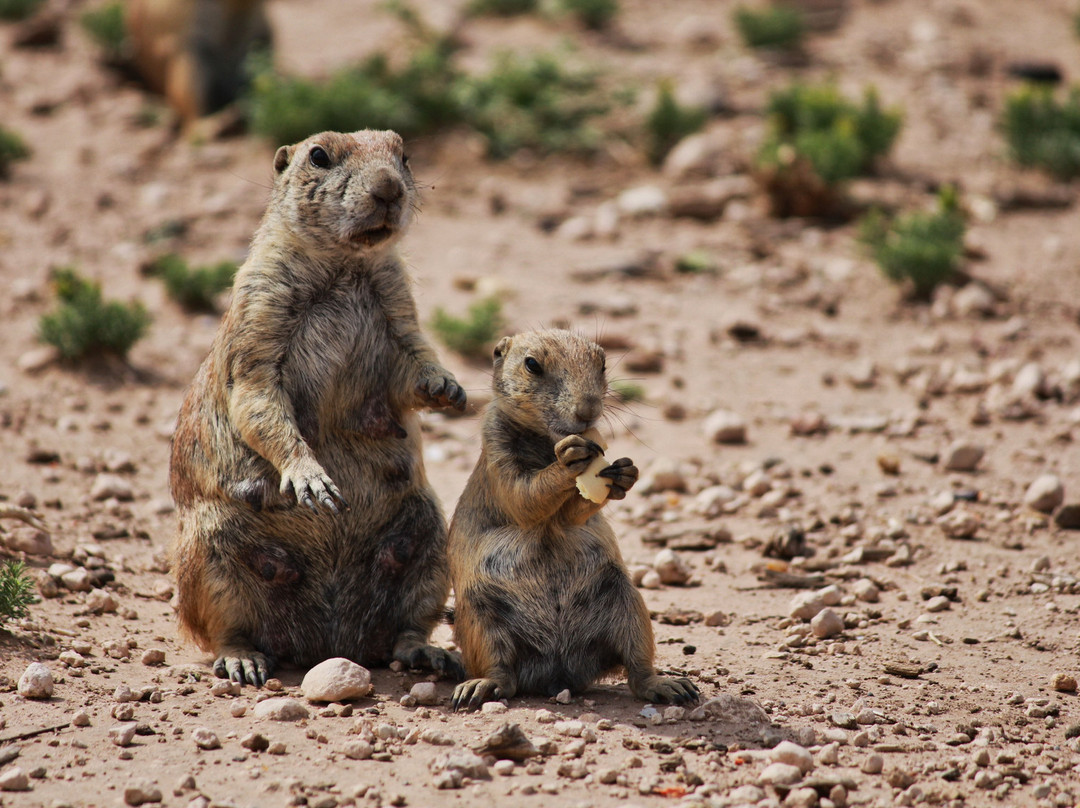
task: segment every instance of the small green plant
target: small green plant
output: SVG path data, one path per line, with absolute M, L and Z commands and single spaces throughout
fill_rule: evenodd
M 929 299 L 936 287 L 950 279 L 960 267 L 964 247 L 965 219 L 959 208 L 958 196 L 954 187 L 946 186 L 939 192 L 937 210 L 933 212 L 911 212 L 900 216 L 890 223 L 879 210 L 871 211 L 860 224 L 860 240 L 868 246 L 884 275 L 895 282 L 909 282 L 917 299 Z
M 735 23 L 745 44 L 752 48 L 769 48 L 787 50 L 797 50 L 800 46 L 806 29 L 802 15 L 795 9 L 778 3 L 761 9 L 753 9 L 738 5 L 734 13 Z
M 33 583 L 26 573 L 25 566 L 22 561 L 9 561 L 0 568 L 0 625 L 9 620 L 22 618 L 26 615 L 28 607 L 35 599 L 33 592 Z
M 119 0 L 110 0 L 109 3 L 84 11 L 80 19 L 81 25 L 94 42 L 101 48 L 107 61 L 114 62 L 122 62 L 127 54 L 128 40 L 124 4 Z
M 575 17 L 586 27 L 592 29 L 602 29 L 608 26 L 618 13 L 619 9 L 618 0 L 560 0 L 560 5 L 563 11 Z
M 846 180 L 871 172 L 876 160 L 888 152 L 900 130 L 902 118 L 898 111 L 882 109 L 875 89 L 867 88 L 861 105 L 848 101 L 833 84 L 811 86 L 798 83 L 772 94 L 768 105 L 769 131 L 757 158 L 757 165 L 772 199 L 774 211 L 782 215 L 811 215 L 824 212 L 836 203 L 840 185 Z
M 167 254 L 157 259 L 150 265 L 148 273 L 162 279 L 171 298 L 189 311 L 204 312 L 214 312 L 216 298 L 231 286 L 238 267 L 235 262 L 226 261 L 210 266 L 191 268 L 183 258 L 175 254 Z
M 28 158 L 31 153 L 29 148 L 17 133 L 0 126 L 0 180 L 10 176 L 11 166 L 14 162 Z
M 471 0 L 467 7 L 468 13 L 474 16 L 498 16 L 507 17 L 526 14 L 537 11 L 539 6 L 538 0 Z
M 708 118 L 706 110 L 700 107 L 681 105 L 676 98 L 672 82 L 666 80 L 659 83 L 656 101 L 646 119 L 645 124 L 648 142 L 647 150 L 650 161 L 655 165 L 659 164 L 676 144 L 685 137 L 700 130 Z
M 715 274 L 718 270 L 717 262 L 710 252 L 703 250 L 693 250 L 677 257 L 675 261 L 675 271 L 681 274 Z
M 59 304 L 53 312 L 43 315 L 39 322 L 39 336 L 42 341 L 56 347 L 65 360 L 75 360 L 98 354 L 111 354 L 124 357 L 137 340 L 144 335 L 150 323 L 150 316 L 141 304 L 103 300 L 100 285 L 81 277 L 71 267 L 54 270 L 52 280 Z
M 0 20 L 11 21 L 16 21 L 24 19 L 28 17 L 36 11 L 41 5 L 44 0 L 0 0 Z
M 1002 122 L 1002 126 L 1012 157 L 1021 165 L 1040 168 L 1063 180 L 1068 180 L 1080 175 L 1080 88 L 1073 88 L 1062 102 L 1057 100 L 1052 90 L 1045 87 L 1029 86 L 1012 93 L 1007 99 Z
M 618 398 L 622 402 L 638 402 L 643 401 L 646 397 L 646 390 L 642 385 L 627 381 L 621 380 L 615 380 L 610 383 L 610 389 Z
M 501 304 L 497 298 L 484 298 L 470 305 L 467 316 L 463 318 L 448 314 L 441 307 L 435 310 L 430 327 L 448 348 L 467 357 L 479 359 L 487 359 L 487 352 L 504 325 L 501 309 Z

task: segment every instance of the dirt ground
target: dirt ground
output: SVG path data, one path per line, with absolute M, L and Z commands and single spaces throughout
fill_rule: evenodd
M 436 306 L 464 312 L 476 282 L 503 295 L 511 331 L 563 323 L 607 344 L 613 376 L 642 385 L 646 398 L 610 415 L 612 453 L 633 457 L 644 476 L 625 501 L 607 506 L 629 566 L 641 577 L 666 543 L 689 570 L 689 582 L 641 589 L 654 615 L 659 667 L 693 678 L 703 692 L 700 710 L 647 708 L 616 680 L 564 703 L 523 697 L 476 715 L 449 711 L 450 682 L 437 683 L 438 704 L 419 708 L 401 702 L 424 673 L 376 669 L 373 696 L 347 704 L 307 705 L 309 717 L 291 722 L 254 717 L 264 691 L 233 692 L 213 677 L 206 655 L 177 638 L 165 552 L 175 527 L 167 483 L 169 439 L 181 396 L 214 336 L 217 317 L 185 315 L 139 267 L 163 248 L 143 237 L 166 224 L 184 225 L 167 245 L 197 264 L 242 257 L 266 201 L 274 145 L 252 137 L 191 144 L 164 127 L 137 125 L 147 95 L 103 68 L 69 12 L 60 48 L 12 49 L 13 25 L 0 24 L 0 119 L 35 150 L 0 186 L 0 496 L 43 514 L 52 552 L 31 527 L 5 519 L 7 551 L 41 574 L 56 562 L 86 569 L 104 592 L 57 590 L 0 633 L 0 788 L 2 806 L 122 805 L 155 799 L 174 806 L 497 805 L 1076 805 L 1080 800 L 1080 710 L 1075 693 L 1080 622 L 1080 534 L 1024 503 L 1031 482 L 1056 474 L 1067 506 L 1080 504 L 1080 272 L 1074 192 L 1011 166 L 996 126 L 1013 60 L 1051 59 L 1069 79 L 1080 74 L 1072 0 L 855 0 L 841 28 L 810 37 L 807 67 L 782 67 L 740 45 L 726 0 L 624 1 L 613 33 L 585 33 L 563 19 L 477 20 L 464 23 L 465 57 L 478 63 L 498 48 L 549 47 L 570 36 L 592 60 L 644 87 L 668 75 L 685 94 L 727 110 L 708 124 L 705 141 L 720 149 L 711 176 L 747 176 L 768 91 L 795 78 L 834 78 L 853 95 L 869 82 L 904 111 L 904 128 L 882 176 L 853 186 L 856 199 L 912 207 L 929 204 L 937 182 L 956 182 L 971 213 L 968 272 L 981 283 L 943 291 L 931 306 L 908 303 L 860 252 L 853 224 L 771 219 L 749 181 L 711 222 L 647 211 L 633 217 L 625 191 L 649 186 L 671 194 L 706 182 L 650 168 L 638 151 L 614 144 L 591 163 L 560 158 L 484 161 L 474 135 L 455 133 L 410 144 L 414 171 L 426 187 L 422 213 L 404 242 L 424 322 Z M 36 321 L 52 306 L 48 270 L 69 264 L 102 281 L 106 296 L 144 301 L 155 322 L 126 365 L 37 366 Z M 280 65 L 316 75 L 378 48 L 391 27 L 373 2 L 272 2 Z M 478 419 L 425 416 L 426 468 L 449 514 L 478 453 Z M 437 758 L 467 752 L 505 722 L 517 723 L 541 753 L 524 764 L 474 770 L 459 789 L 437 790 Z M 844 627 L 811 624 L 791 616 L 793 598 L 820 591 Z M 35 660 L 51 668 L 56 690 L 45 700 L 19 697 L 15 683 Z M 709 414 L 728 410 L 746 425 L 744 443 L 716 444 L 705 431 Z M 486 399 L 488 368 L 440 352 L 476 402 Z M 675 274 L 675 258 L 694 249 L 715 256 L 715 274 Z M 298 699 L 303 671 L 282 670 L 280 693 Z M 799 761 L 795 781 L 766 768 L 774 757 Z M 764 554 L 780 544 L 799 557 L 787 565 Z M 260 733 L 278 754 L 255 750 L 249 734 Z M 1065 207 L 1037 206 L 1053 193 L 1065 197 Z M 434 641 L 451 646 L 450 628 L 440 627 Z M 196 746 L 209 729 L 221 746 Z M 962 443 L 981 459 L 954 457 Z

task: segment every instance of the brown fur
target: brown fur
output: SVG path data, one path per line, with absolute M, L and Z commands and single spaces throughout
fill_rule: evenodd
M 265 0 L 131 0 L 128 5 L 126 19 L 136 69 L 151 89 L 164 95 L 185 125 L 221 109 L 237 99 L 246 85 L 246 60 L 253 51 L 270 49 L 271 33 L 265 10 Z
M 566 688 L 578 693 L 605 675 L 625 668 L 633 694 L 652 702 L 681 702 L 697 699 L 697 690 L 688 680 L 660 677 L 654 672 L 654 641 L 648 612 L 640 593 L 632 586 L 613 531 L 597 505 L 577 493 L 576 478 L 602 450 L 597 444 L 580 435 L 602 415 L 602 400 L 607 390 L 603 349 L 572 332 L 554 330 L 527 333 L 503 339 L 495 349 L 493 400 L 484 416 L 481 456 L 458 503 L 449 534 L 450 571 L 456 593 L 455 634 L 470 679 L 455 690 L 454 706 L 475 708 L 485 701 L 521 694 L 554 695 Z M 610 480 L 610 498 L 621 499 L 637 480 L 638 470 L 628 458 L 620 458 L 600 472 Z
M 424 473 L 417 409 L 424 406 L 465 406 L 465 395 L 420 333 L 409 281 L 394 248 L 416 205 L 416 191 L 397 133 L 364 131 L 350 134 L 323 133 L 277 151 L 273 195 L 246 262 L 237 274 L 231 304 L 212 347 L 183 402 L 173 443 L 169 482 L 178 508 L 179 532 L 174 548 L 181 626 L 204 648 L 216 652 L 218 674 L 262 684 L 276 659 L 306 666 L 336 655 L 375 665 L 395 659 L 455 673 L 461 666 L 445 651 L 425 644 L 449 594 L 443 515 Z

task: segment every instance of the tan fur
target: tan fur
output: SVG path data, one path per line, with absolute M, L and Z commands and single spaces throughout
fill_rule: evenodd
M 129 0 L 126 21 L 136 69 L 151 89 L 164 95 L 186 126 L 238 99 L 246 83 L 246 60 L 255 50 L 269 50 L 271 34 L 265 11 L 265 0 Z
M 450 569 L 456 595 L 455 634 L 470 679 L 455 690 L 454 706 L 475 708 L 485 701 L 523 694 L 555 695 L 565 688 L 577 693 L 605 675 L 625 668 L 634 695 L 649 701 L 680 702 L 697 699 L 697 690 L 689 681 L 655 675 L 653 633 L 645 602 L 630 580 L 613 531 L 601 513 L 602 506 L 580 496 L 575 479 L 603 450 L 580 434 L 598 421 L 607 387 L 604 352 L 599 346 L 571 332 L 551 329 L 504 338 L 495 349 L 493 400 L 484 416 L 481 456 L 456 507 L 449 538 Z M 610 499 L 622 499 L 639 477 L 629 458 L 620 458 L 600 472 L 610 481 Z
M 237 680 L 262 683 L 276 659 L 308 666 L 330 656 L 344 656 L 368 665 L 395 659 L 457 673 L 460 666 L 446 651 L 425 645 L 449 594 L 444 517 L 424 473 L 417 409 L 424 406 L 465 406 L 465 395 L 420 333 L 408 279 L 394 248 L 418 201 L 398 134 L 366 131 L 351 134 L 323 133 L 277 151 L 273 194 L 246 261 L 236 276 L 231 304 L 212 347 L 183 402 L 173 443 L 169 482 L 178 508 L 179 532 L 173 549 L 181 626 L 203 647 L 217 653 L 216 670 Z

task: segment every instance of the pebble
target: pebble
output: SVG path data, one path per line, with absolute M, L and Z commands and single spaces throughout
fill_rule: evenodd
M 469 777 L 475 780 L 489 779 L 488 767 L 483 758 L 470 751 L 464 750 L 458 750 L 444 753 L 438 756 L 431 764 L 432 769 L 437 773 L 448 771 L 458 771 L 462 777 Z
M 90 581 L 90 571 L 83 567 L 79 567 L 61 576 L 61 581 L 66 588 L 74 592 L 89 591 L 92 587 Z
M 51 670 L 41 662 L 33 662 L 28 665 L 19 679 L 17 687 L 18 694 L 24 698 L 31 699 L 47 699 L 52 697 L 54 690 L 54 679 Z
M 1028 488 L 1024 496 L 1024 504 L 1033 509 L 1045 513 L 1050 513 L 1064 502 L 1064 488 L 1059 478 L 1053 474 L 1043 474 L 1034 480 Z
M 675 552 L 667 547 L 658 552 L 653 562 L 653 567 L 663 584 L 679 586 L 684 585 L 690 580 L 691 570 Z
M 90 726 L 91 722 L 89 714 L 84 711 L 78 711 L 72 718 L 71 722 L 74 727 L 85 727 Z
M 90 496 L 93 501 L 103 501 L 109 499 L 115 499 L 122 502 L 132 501 L 134 497 L 133 488 L 129 480 L 116 474 L 110 473 L 100 473 L 95 478 L 91 486 Z
M 116 600 L 110 592 L 102 589 L 92 589 L 88 595 L 85 603 L 87 611 L 94 614 L 113 613 L 117 611 L 118 604 Z
M 647 185 L 630 188 L 620 193 L 616 200 L 616 205 L 620 213 L 629 217 L 659 215 L 667 209 L 668 201 L 666 192 L 658 186 Z
M 577 720 L 570 720 L 566 721 L 557 721 L 554 725 L 553 729 L 557 734 L 570 737 L 580 737 L 585 727 L 584 722 Z
M 269 740 L 261 734 L 252 732 L 247 734 L 240 739 L 240 746 L 251 751 L 256 752 L 266 751 L 270 745 Z
M 145 782 L 128 786 L 124 790 L 124 801 L 127 805 L 134 806 L 139 806 L 148 803 L 159 803 L 163 799 L 161 790 L 153 782 Z
M 505 713 L 509 710 L 506 704 L 500 701 L 487 701 L 481 707 L 481 713 L 487 715 L 493 715 Z
M 342 750 L 346 757 L 355 760 L 366 760 L 371 758 L 374 752 L 374 746 L 369 742 L 362 740 L 353 740 L 345 743 Z
M 765 767 L 758 777 L 758 783 L 772 785 L 788 785 L 801 781 L 803 772 L 798 766 L 781 762 L 774 762 Z
M 685 492 L 687 488 L 687 478 L 683 468 L 683 464 L 675 460 L 667 458 L 657 458 L 641 476 L 638 486 L 643 494 L 667 491 Z
M 861 771 L 867 774 L 879 774 L 883 771 L 884 765 L 884 761 L 881 755 L 876 753 L 872 753 L 865 758 L 861 766 Z
M 286 743 L 278 741 L 271 743 L 267 750 L 267 754 L 279 756 L 286 754 L 287 750 Z
M 938 524 L 947 537 L 955 539 L 970 539 L 975 537 L 981 525 L 981 520 L 977 514 L 965 508 L 960 507 L 951 511 L 937 520 Z
M 557 694 L 555 698 L 557 703 L 566 705 L 571 703 L 572 699 L 572 695 L 569 689 L 564 689 Z
M 438 695 L 435 683 L 425 681 L 414 684 L 410 690 L 410 695 L 415 699 L 416 704 L 430 706 L 438 704 Z
M 812 755 L 807 749 L 790 741 L 783 741 L 767 753 L 770 761 L 794 765 L 804 774 L 810 771 L 814 766 Z
M 18 369 L 25 373 L 37 373 L 60 360 L 59 350 L 53 346 L 43 346 L 28 350 L 19 356 L 17 363 Z
M 586 763 L 582 760 L 577 759 L 562 762 L 559 766 L 557 772 L 559 776 L 575 780 L 584 778 L 588 773 L 588 769 Z
M 1080 503 L 1063 504 L 1054 516 L 1054 521 L 1057 526 L 1063 529 L 1072 530 L 1076 530 L 1080 529 Z
M 453 745 L 454 741 L 442 731 L 434 728 L 427 728 L 421 732 L 419 738 L 426 743 L 434 745 Z
M 1051 686 L 1055 691 L 1072 693 L 1077 691 L 1078 686 L 1077 679 L 1071 675 L 1063 673 L 1056 673 L 1051 680 Z
M 710 442 L 722 444 L 741 444 L 747 441 L 747 426 L 744 418 L 733 411 L 720 409 L 714 411 L 707 416 L 703 425 L 705 436 Z
M 823 745 L 817 755 L 818 762 L 823 765 L 836 766 L 839 760 L 839 744 L 834 742 Z
M 551 711 L 541 708 L 535 714 L 535 720 L 540 724 L 555 724 L 559 719 L 557 715 Z
M 857 600 L 869 603 L 877 603 L 880 599 L 880 591 L 876 585 L 872 580 L 863 578 L 856 581 L 852 586 L 852 592 Z
M 51 536 L 43 530 L 27 528 L 14 528 L 3 538 L 3 542 L 10 550 L 36 556 L 51 556 L 54 550 Z
M 789 791 L 783 802 L 784 808 L 814 808 L 818 805 L 819 799 L 817 791 L 813 788 L 809 787 L 800 787 Z
M 308 718 L 310 714 L 308 710 L 299 700 L 288 697 L 271 697 L 255 704 L 254 715 L 259 718 L 282 721 L 294 721 Z
M 734 489 L 725 485 L 714 485 L 701 490 L 694 498 L 690 507 L 694 513 L 710 519 L 723 515 L 725 506 L 734 501 L 738 495 Z
M 928 612 L 934 613 L 949 610 L 951 606 L 949 598 L 943 595 L 939 595 L 929 598 L 924 604 L 924 609 Z
M 969 472 L 974 471 L 984 457 L 985 449 L 979 445 L 962 441 L 956 441 L 948 447 L 944 454 L 944 467 L 946 471 Z
M 130 746 L 135 736 L 137 725 L 129 723 L 112 727 L 108 731 L 108 735 L 110 740 L 114 745 L 122 747 Z
M 648 569 L 642 574 L 639 585 L 643 589 L 659 589 L 662 585 L 662 581 L 658 572 L 654 569 Z
M 834 636 L 842 632 L 844 628 L 844 623 L 842 618 L 831 609 L 825 608 L 812 618 L 810 625 L 812 633 L 817 637 L 822 639 Z
M 339 657 L 326 660 L 311 668 L 304 677 L 300 687 L 306 699 L 313 702 L 330 702 L 347 701 L 368 695 L 372 688 L 370 671 L 356 663 L 344 658 Z
M 515 763 L 510 760 L 497 760 L 492 766 L 493 771 L 500 776 L 510 776 L 514 773 Z
M 0 773 L 0 791 L 12 792 L 13 791 L 26 791 L 30 790 L 29 777 L 20 767 L 16 766 Z
M 790 602 L 788 614 L 792 618 L 804 621 L 809 621 L 822 610 L 826 608 L 822 595 L 815 591 L 804 591 L 794 596 Z
M 726 802 L 736 805 L 751 805 L 759 802 L 765 799 L 766 795 L 764 789 L 752 784 L 747 784 L 737 787 L 728 793 Z
M 166 658 L 164 649 L 152 648 L 144 651 L 141 657 L 142 665 L 151 666 L 164 665 Z
M 191 736 L 192 740 L 199 749 L 210 750 L 221 748 L 221 744 L 219 738 L 210 728 L 200 727 L 192 731 Z

